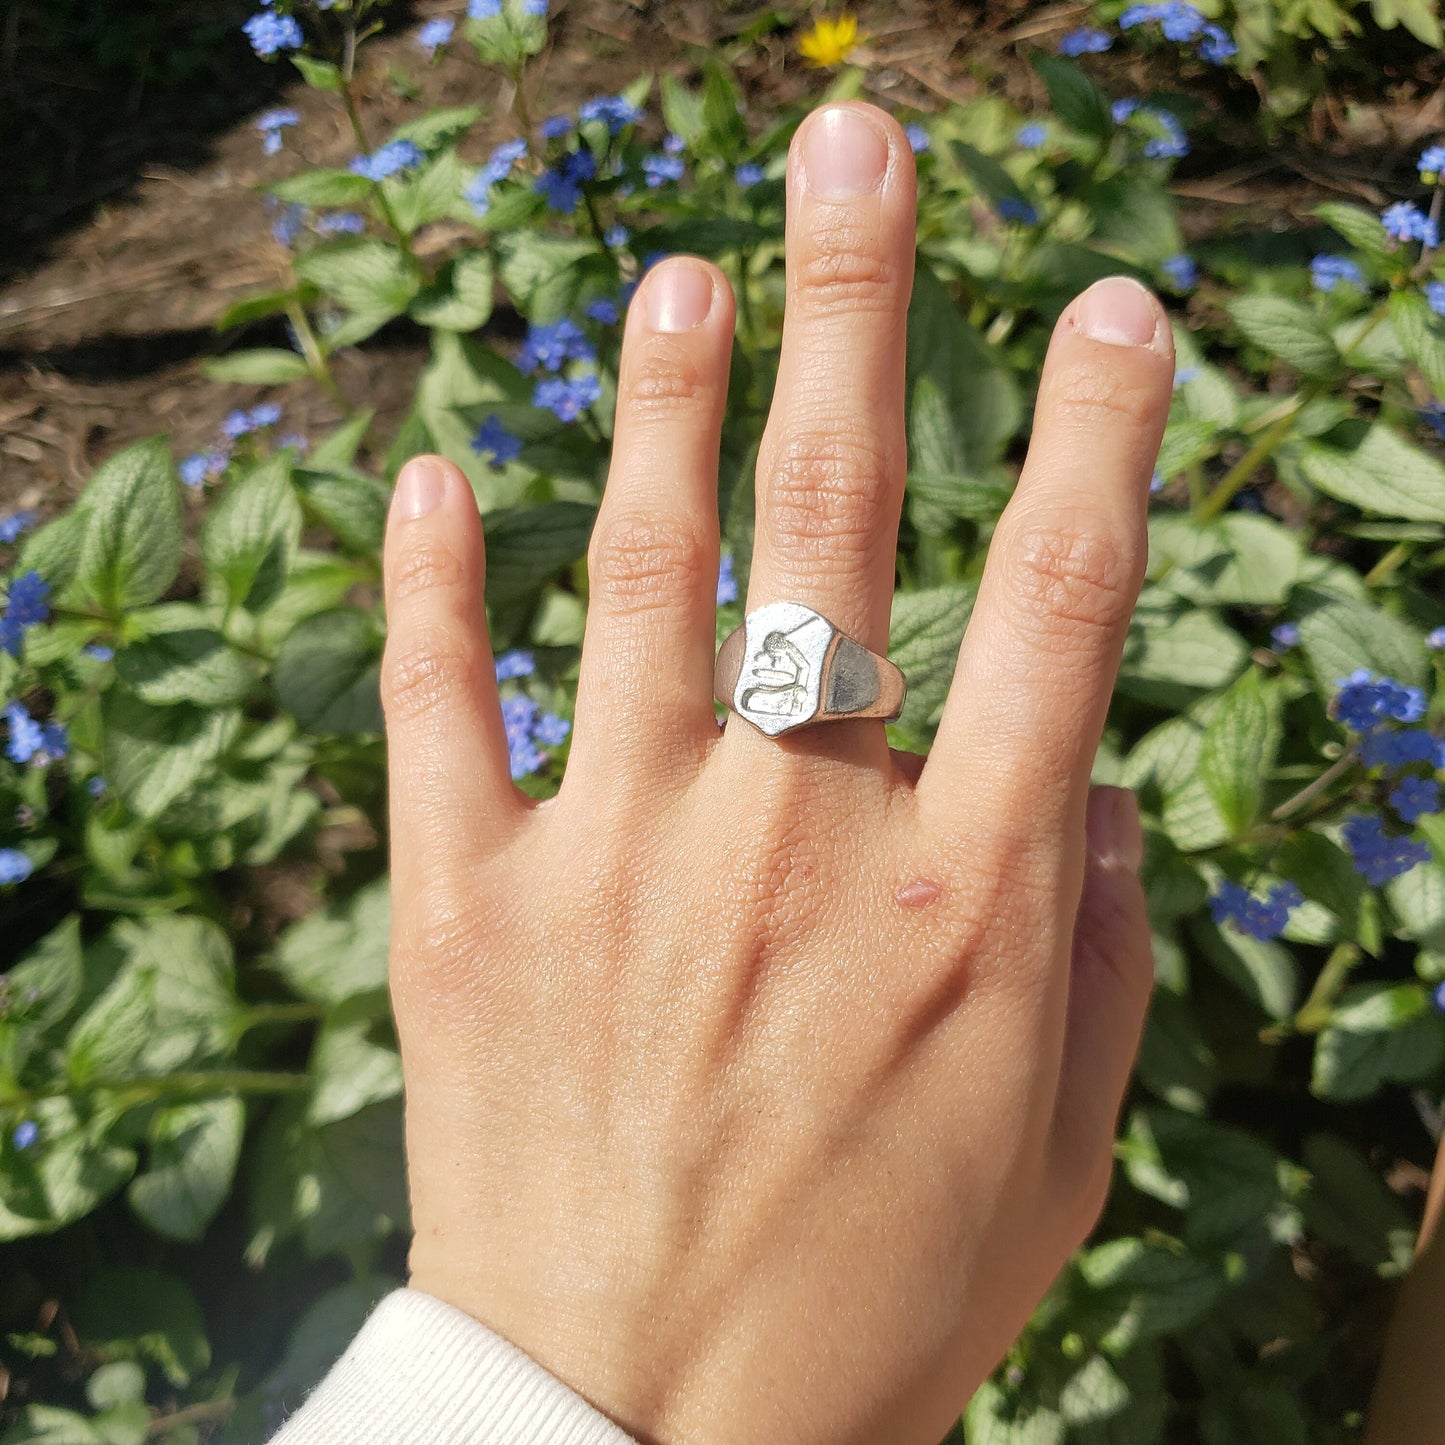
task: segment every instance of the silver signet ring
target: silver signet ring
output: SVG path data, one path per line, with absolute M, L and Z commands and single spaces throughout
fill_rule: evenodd
M 794 602 L 774 602 L 751 611 L 723 642 L 716 658 L 714 681 L 716 699 L 772 738 L 813 723 L 859 718 L 897 719 L 907 690 L 904 675 L 894 663 L 848 636 L 815 610 Z

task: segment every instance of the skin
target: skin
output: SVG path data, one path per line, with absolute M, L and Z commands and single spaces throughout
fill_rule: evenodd
M 1445 1141 L 1443 1137 L 1435 1164 L 1414 1262 L 1402 1285 L 1385 1346 L 1364 1439 L 1364 1445 L 1445 1445 L 1445 1416 L 1441 1409 L 1440 1361 L 1445 1348 L 1445 1234 L 1440 1221 L 1445 1212 Z
M 407 1084 L 407 1137 L 414 1226 L 410 1279 L 513 1341 L 637 1438 L 653 1442 L 866 1442 L 933 1445 L 1005 1350 L 1106 1198 L 1114 1127 L 1152 980 L 1133 797 L 1088 780 L 1145 558 L 1146 497 L 1173 381 L 1171 331 L 1156 301 L 1130 280 L 1103 281 L 1065 310 L 1052 339 L 1026 469 L 997 531 L 935 746 L 928 760 L 890 750 L 881 721 L 847 720 L 771 740 L 735 716 L 720 731 L 711 701 L 718 532 L 714 481 L 735 307 L 724 276 L 703 260 L 672 258 L 643 280 L 627 321 L 612 469 L 589 550 L 590 598 L 571 757 L 558 797 L 538 805 L 512 785 L 482 599 L 485 544 L 473 496 L 458 470 L 434 457 L 411 462 L 400 479 L 386 546 L 389 633 L 383 680 L 391 750 L 393 893 L 392 987 Z M 904 472 L 904 345 L 914 246 L 914 163 L 900 127 L 875 109 L 849 103 L 810 116 L 789 156 L 787 321 L 777 391 L 758 463 L 756 544 L 746 605 L 803 600 L 877 652 L 886 650 Z

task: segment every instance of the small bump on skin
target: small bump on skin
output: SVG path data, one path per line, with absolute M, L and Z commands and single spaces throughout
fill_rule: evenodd
M 939 885 L 927 879 L 920 879 L 901 886 L 896 892 L 895 897 L 901 906 L 911 908 L 921 908 L 930 905 L 940 897 L 942 891 Z

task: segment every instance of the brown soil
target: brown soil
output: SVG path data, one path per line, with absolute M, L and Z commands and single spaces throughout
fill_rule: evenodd
M 356 149 L 334 99 L 289 82 L 292 67 L 255 62 L 234 26 L 202 77 L 178 93 L 136 94 L 132 80 L 76 75 L 60 56 L 27 52 L 26 14 L 39 0 L 18 0 L 9 14 L 0 64 L 0 126 L 20 141 L 0 192 L 13 222 L 0 252 L 0 360 L 0 509 L 37 505 L 47 514 L 65 505 L 101 459 L 131 440 L 168 430 L 179 455 L 209 444 L 227 410 L 257 400 L 257 389 L 215 385 L 200 375 L 199 362 L 238 345 L 285 345 L 274 325 L 219 335 L 213 325 L 230 304 L 280 278 L 284 266 L 258 186 L 309 164 L 344 164 Z M 1387 200 L 1381 177 L 1407 173 L 1413 148 L 1445 123 L 1445 107 L 1432 75 L 1407 73 L 1392 91 L 1368 106 L 1341 95 L 1326 96 L 1294 131 L 1301 137 L 1270 151 L 1228 150 L 1230 127 L 1252 145 L 1255 100 L 1244 80 L 1219 75 L 1228 96 L 1214 148 L 1191 156 L 1177 184 L 1191 233 L 1233 217 L 1295 225 L 1325 193 Z M 926 113 L 991 88 L 1026 109 L 1044 101 L 1024 55 L 1084 19 L 1085 5 L 949 4 L 933 0 L 874 1 L 857 7 L 867 35 L 867 94 L 892 109 Z M 735 33 L 746 7 L 695 0 L 553 0 L 552 47 L 536 69 L 534 111 L 560 110 L 622 84 L 643 68 L 687 73 L 698 57 Z M 433 66 L 423 66 L 408 32 L 398 31 L 363 51 L 364 121 L 373 136 L 433 106 L 479 102 L 493 119 L 477 147 L 508 134 L 506 82 L 457 49 Z M 408 403 L 425 348 L 425 336 L 402 324 L 337 359 L 336 371 L 347 398 L 378 410 L 377 436 L 390 435 Z M 827 79 L 797 63 L 788 31 L 758 40 L 744 61 L 744 79 L 760 110 L 819 91 Z M 310 382 L 271 390 L 285 408 L 285 429 L 318 435 L 340 419 L 340 409 Z M 282 100 L 303 118 L 277 157 L 264 158 L 252 123 L 256 112 Z M 1124 87 L 1149 83 L 1142 61 L 1119 55 L 1100 58 Z M 414 23 L 459 6 L 426 0 L 391 13 Z M 252 5 L 223 0 L 238 25 Z

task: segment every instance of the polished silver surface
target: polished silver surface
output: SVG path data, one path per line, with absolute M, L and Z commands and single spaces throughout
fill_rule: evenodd
M 772 738 L 809 724 L 863 717 L 891 721 L 898 716 L 907 687 L 897 666 L 841 632 L 833 623 L 811 608 L 792 602 L 775 602 L 753 610 L 720 646 L 715 671 L 716 698 Z

